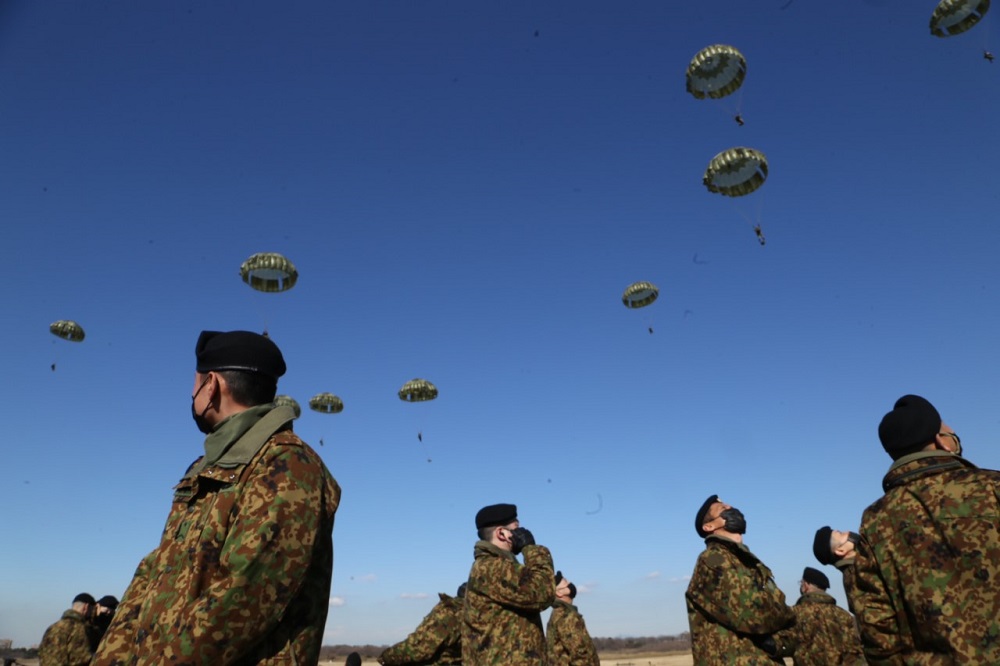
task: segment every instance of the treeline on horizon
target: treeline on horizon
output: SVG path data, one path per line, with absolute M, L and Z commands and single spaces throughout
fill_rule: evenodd
M 691 648 L 690 632 L 684 632 L 676 636 L 592 638 L 599 653 L 656 653 L 689 652 Z M 323 646 L 320 655 L 320 660 L 329 660 L 344 659 L 350 652 L 358 652 L 364 659 L 375 659 L 389 646 L 364 645 L 360 646 L 339 644 L 331 646 Z
M 654 653 L 689 652 L 691 648 L 690 635 L 688 631 L 675 636 L 637 637 L 592 638 L 599 653 Z M 361 646 L 339 644 L 331 646 L 322 646 L 320 654 L 320 660 L 329 660 L 344 659 L 349 653 L 357 651 L 364 659 L 375 659 L 389 646 L 385 645 L 365 645 Z M 0 650 L 0 657 L 30 659 L 37 658 L 37 647 L 30 648 L 16 648 Z

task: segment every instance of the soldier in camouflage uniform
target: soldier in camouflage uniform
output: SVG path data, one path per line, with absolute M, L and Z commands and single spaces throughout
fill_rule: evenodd
M 546 629 L 549 666 L 601 666 L 596 648 L 587 630 L 583 617 L 572 603 L 577 593 L 576 586 L 556 572 L 556 597 Z
M 795 644 L 793 662 L 795 666 L 853 666 L 865 664 L 862 647 L 853 615 L 835 605 L 837 601 L 825 591 L 829 589 L 829 580 L 826 575 L 814 568 L 806 567 L 800 585 L 801 596 L 793 607 L 796 620 L 794 628 Z
M 93 653 L 90 647 L 88 628 L 88 617 L 95 603 L 94 599 L 90 594 L 82 593 L 74 598 L 71 608 L 63 613 L 61 619 L 47 628 L 40 643 L 38 654 L 40 666 L 85 666 L 90 664 Z
M 418 626 L 405 640 L 390 647 L 383 651 L 377 662 L 385 666 L 461 665 L 461 626 L 466 583 L 459 587 L 455 598 L 444 593 L 439 593 L 440 600 Z
M 979 469 L 961 456 L 961 441 L 930 403 L 920 396 L 909 395 L 901 397 L 879 425 L 880 442 L 894 461 L 883 480 L 884 496 L 865 509 L 860 529 L 861 537 L 855 566 L 858 592 L 855 601 L 866 656 L 870 664 L 1000 664 L 1000 472 Z
M 205 455 L 194 462 L 176 487 L 161 542 L 139 565 L 95 657 L 94 666 L 141 665 L 317 664 L 329 602 L 333 558 L 332 531 L 341 491 L 319 456 L 292 432 L 293 409 L 272 405 L 278 378 L 286 371 L 281 352 L 267 337 L 244 331 L 223 333 L 203 331 L 196 346 L 197 365 L 192 400 L 192 418 L 205 435 Z
M 793 636 L 788 632 L 779 636 L 778 632 L 790 628 L 794 621 L 794 614 L 785 602 L 785 596 L 776 586 L 771 572 L 743 543 L 746 524 L 742 513 L 713 495 L 708 498 L 696 514 L 695 526 L 699 536 L 705 538 L 706 548 L 699 557 L 686 592 L 687 611 L 692 643 L 692 655 L 695 666 L 717 666 L 722 664 L 742 666 L 777 663 L 783 663 L 780 654 L 792 648 Z
M 856 544 L 860 543 L 860 535 L 855 532 L 832 530 L 828 525 L 817 530 L 814 540 L 813 552 L 820 564 L 827 565 L 831 564 L 841 571 L 846 598 L 850 612 L 856 614 L 854 599 L 856 595 L 855 570 L 854 564 L 857 553 Z
M 540 613 L 554 602 L 555 592 L 553 564 L 549 549 L 535 544 L 532 534 L 520 526 L 515 505 L 499 504 L 485 507 L 477 513 L 476 522 L 479 538 L 474 548 L 475 560 L 468 579 L 462 630 L 462 661 L 465 666 L 541 666 L 546 664 L 546 646 Z M 517 561 L 516 555 L 524 551 L 524 565 Z

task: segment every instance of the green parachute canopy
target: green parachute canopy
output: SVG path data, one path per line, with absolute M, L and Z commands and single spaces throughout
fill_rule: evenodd
M 732 46 L 718 44 L 705 47 L 693 57 L 686 71 L 686 87 L 688 92 L 698 99 L 711 98 L 722 98 L 736 91 L 741 86 L 746 74 L 746 61 L 743 55 Z
M 50 324 L 49 329 L 52 334 L 69 341 L 78 342 L 84 341 L 85 333 L 83 329 L 77 322 L 69 320 L 59 320 Z
M 256 253 L 243 262 L 240 269 L 242 280 L 256 290 L 271 293 L 283 292 L 292 288 L 297 283 L 298 273 L 292 262 L 282 255 L 277 253 Z
M 758 189 L 766 180 L 768 173 L 768 164 L 764 154 L 754 149 L 743 147 L 734 147 L 720 153 L 711 160 L 703 177 L 703 184 L 712 192 L 732 197 L 744 196 Z
M 651 283 L 647 282 L 635 282 L 627 287 L 624 292 L 622 297 L 622 301 L 625 306 L 629 308 L 641 308 L 649 305 L 657 299 L 659 291 L 657 287 Z
M 344 405 L 341 398 L 331 393 L 320 393 L 310 398 L 309 403 L 310 409 L 321 413 L 334 414 L 339 413 L 343 411 Z
M 288 395 L 276 395 L 273 401 L 276 406 L 286 406 L 290 407 L 294 410 L 295 418 L 299 418 L 301 415 L 301 408 L 298 402 Z
M 984 17 L 990 6 L 990 0 L 941 0 L 932 14 L 930 21 L 930 30 L 933 35 L 942 38 L 959 34 L 972 28 Z
M 438 396 L 438 389 L 430 382 L 424 379 L 416 378 L 405 383 L 398 391 L 398 395 L 401 400 L 409 402 L 419 402 L 433 400 Z

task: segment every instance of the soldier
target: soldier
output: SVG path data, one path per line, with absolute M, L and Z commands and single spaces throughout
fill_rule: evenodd
M 106 595 L 99 599 L 96 603 L 89 627 L 88 633 L 92 651 L 96 652 L 98 646 L 112 620 L 115 611 L 118 605 L 118 599 L 111 595 Z
M 362 666 L 362 661 L 361 657 L 359 653 L 355 651 L 348 655 L 345 662 L 345 666 Z
M 485 507 L 478 512 L 475 520 L 479 538 L 474 548 L 474 562 L 469 575 L 462 626 L 462 659 L 464 666 L 539 666 L 546 664 L 546 646 L 540 613 L 555 601 L 554 573 L 551 555 L 547 547 L 536 545 L 530 530 L 520 527 L 515 504 L 498 504 Z M 524 551 L 524 565 L 515 556 Z
M 332 532 L 341 490 L 319 456 L 292 431 L 293 408 L 273 405 L 278 379 L 286 370 L 281 352 L 270 339 L 252 332 L 204 332 L 198 337 L 191 413 L 197 426 L 205 435 L 205 454 L 194 462 L 174 489 L 173 501 L 160 544 L 140 563 L 96 655 L 94 665 L 317 663 L 328 609 L 333 557 Z
M 70 609 L 65 611 L 60 620 L 48 627 L 43 636 L 38 653 L 40 666 L 84 666 L 89 665 L 93 656 L 88 636 L 88 619 L 95 602 L 93 597 L 87 593 L 81 593 L 74 598 Z
M 1000 664 L 1000 596 L 996 584 L 1000 579 L 1000 472 L 980 469 L 962 457 L 961 441 L 929 401 L 913 394 L 901 397 L 882 420 L 877 431 L 883 447 L 894 461 L 883 479 L 884 496 L 869 506 L 863 514 L 855 566 L 858 592 L 855 601 L 866 656 L 870 664 L 935 663 Z
M 705 539 L 706 548 L 699 557 L 686 592 L 687 611 L 692 642 L 692 655 L 695 666 L 715 666 L 719 664 L 759 664 L 769 662 L 782 663 L 781 652 L 791 649 L 792 633 L 775 636 L 779 631 L 789 628 L 794 621 L 794 613 L 785 603 L 785 596 L 775 584 L 772 573 L 743 543 L 747 522 L 741 512 L 711 495 L 696 512 L 695 528 L 699 536 Z
M 793 662 L 795 666 L 813 666 L 866 664 L 855 621 L 851 614 L 836 605 L 836 600 L 826 592 L 830 585 L 828 577 L 818 570 L 810 567 L 805 567 L 800 585 L 800 597 L 793 608 L 796 620 L 793 632 L 795 636 Z
M 378 659 L 378 663 L 388 666 L 461 665 L 461 624 L 466 586 L 464 582 L 458 589 L 455 598 L 444 593 L 439 593 L 440 600 L 412 633 L 403 641 L 384 650 Z
M 832 530 L 828 525 L 817 530 L 814 540 L 813 549 L 814 555 L 819 563 L 825 565 L 833 565 L 842 572 L 843 583 L 849 609 L 851 613 L 856 613 L 854 601 L 856 591 L 854 563 L 857 553 L 856 545 L 860 540 L 860 535 L 856 532 Z
M 549 666 L 601 666 L 595 645 L 587 630 L 583 617 L 572 603 L 577 593 L 576 586 L 562 576 L 561 572 L 556 572 L 556 599 L 546 629 Z

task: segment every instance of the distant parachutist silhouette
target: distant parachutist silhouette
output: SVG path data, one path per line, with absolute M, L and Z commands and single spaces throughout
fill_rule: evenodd
M 319 439 L 319 443 L 322 447 L 324 444 L 324 442 L 322 438 Z
M 417 438 L 418 436 L 418 441 L 422 442 L 422 432 L 418 432 Z
M 754 226 L 754 231 L 756 235 L 758 241 L 761 246 L 763 246 L 766 244 L 766 240 L 764 236 L 760 224 Z
M 654 332 L 653 327 L 648 327 L 648 331 L 651 336 Z
M 993 63 L 995 57 L 993 53 L 987 50 L 984 50 L 983 55 L 984 59 L 985 59 L 991 63 Z
M 50 367 L 51 367 L 51 371 L 53 371 L 53 373 L 56 369 L 56 364 L 54 363 L 52 363 Z
M 734 118 L 735 122 L 740 126 L 744 126 L 745 122 L 741 115 L 737 114 Z

